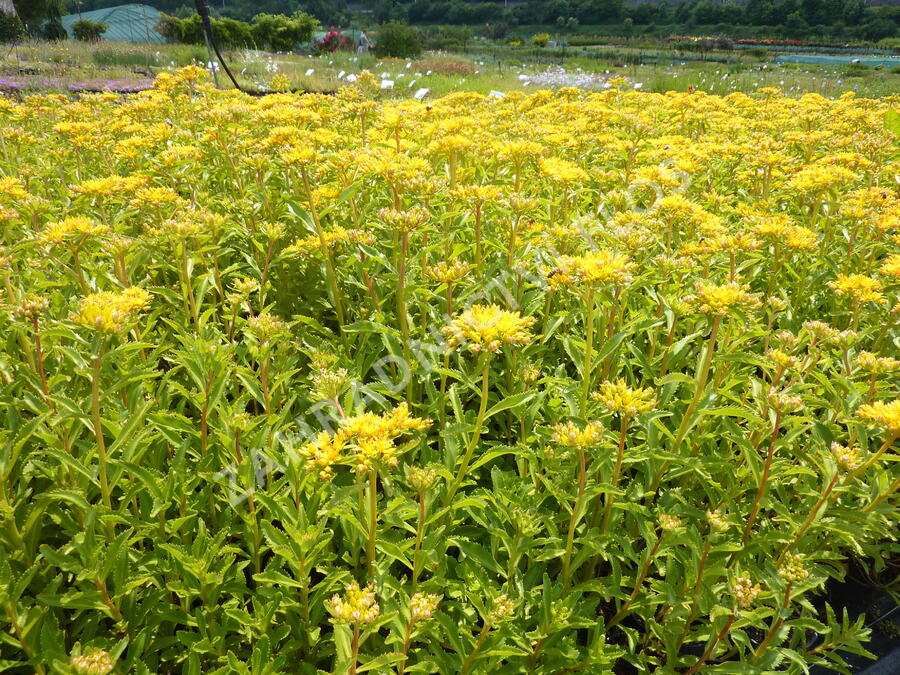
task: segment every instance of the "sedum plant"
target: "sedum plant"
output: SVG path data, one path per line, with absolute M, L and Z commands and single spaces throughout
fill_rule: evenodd
M 492 99 L 465 91 L 429 102 L 375 100 L 371 75 L 333 96 L 274 94 L 259 98 L 214 89 L 201 68 L 160 75 L 153 90 L 127 98 L 109 94 L 0 98 L 0 401 L 0 660 L 11 673 L 322 673 L 807 672 L 816 665 L 847 673 L 846 653 L 867 655 L 865 620 L 829 605 L 828 587 L 854 567 L 875 581 L 887 578 L 900 508 L 897 324 L 900 283 L 900 195 L 895 177 L 897 135 L 884 124 L 892 101 L 841 97 L 683 93 L 540 91 Z

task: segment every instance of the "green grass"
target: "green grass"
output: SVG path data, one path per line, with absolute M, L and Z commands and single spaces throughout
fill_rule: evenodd
M 409 96 L 421 87 L 430 89 L 433 97 L 462 90 L 483 93 L 533 88 L 519 80 L 519 74 L 533 75 L 550 67 L 627 77 L 647 91 L 687 90 L 688 86 L 714 94 L 751 93 L 762 87 L 777 87 L 794 96 L 813 91 L 832 98 L 852 90 L 865 97 L 882 97 L 900 92 L 900 75 L 889 70 L 842 66 L 818 66 L 802 64 L 775 64 L 762 61 L 748 53 L 722 53 L 734 62 L 717 63 L 683 60 L 675 51 L 671 52 L 672 62 L 650 62 L 644 58 L 661 52 L 619 45 L 575 50 L 573 55 L 549 51 L 537 51 L 531 48 L 487 47 L 468 54 L 429 53 L 406 69 L 406 60 L 378 60 L 374 55 L 340 52 L 318 56 L 298 54 L 273 55 L 250 51 L 228 53 L 228 62 L 243 87 L 252 90 L 266 90 L 277 73 L 285 76 L 293 90 L 331 92 L 343 85 L 338 73 L 357 73 L 366 68 L 379 76 L 386 71 L 395 81 L 394 89 L 382 93 L 388 98 Z M 198 45 L 142 45 L 123 43 L 88 44 L 69 41 L 59 43 L 29 42 L 0 57 L 0 75 L 19 75 L 25 66 L 27 72 L 75 81 L 91 78 L 120 78 L 138 75 L 145 76 L 208 60 L 206 49 Z M 427 64 L 465 60 L 471 64 L 472 74 L 426 74 Z

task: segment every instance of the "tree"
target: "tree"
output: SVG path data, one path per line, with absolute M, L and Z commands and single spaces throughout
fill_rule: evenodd
M 25 35 L 24 26 L 19 18 L 15 8 L 10 0 L 0 0 L 0 43 L 12 43 L 23 39 Z
M 405 24 L 395 21 L 391 21 L 378 27 L 375 48 L 375 53 L 380 57 L 410 58 L 418 56 L 422 50 L 419 34 L 417 30 Z
M 102 36 L 108 28 L 107 24 L 100 22 L 96 22 L 85 19 L 81 19 L 72 24 L 73 35 L 77 40 L 85 42 L 98 42 L 102 40 Z

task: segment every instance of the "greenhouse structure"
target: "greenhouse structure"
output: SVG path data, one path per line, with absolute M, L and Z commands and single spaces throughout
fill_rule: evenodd
M 124 41 L 140 43 L 166 43 L 165 37 L 156 30 L 156 26 L 160 18 L 160 12 L 156 8 L 142 4 L 127 4 L 63 16 L 62 22 L 70 38 L 74 37 L 72 28 L 73 24 L 81 19 L 104 23 L 108 27 L 102 38 L 108 41 Z

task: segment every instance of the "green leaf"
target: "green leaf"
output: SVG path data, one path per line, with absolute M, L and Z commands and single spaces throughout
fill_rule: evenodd
M 531 391 L 513 395 L 505 398 L 490 408 L 485 415 L 485 421 L 497 413 L 525 404 L 536 396 L 536 392 Z

